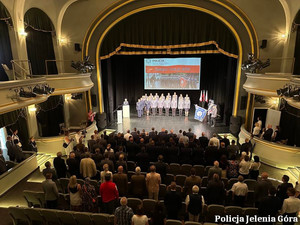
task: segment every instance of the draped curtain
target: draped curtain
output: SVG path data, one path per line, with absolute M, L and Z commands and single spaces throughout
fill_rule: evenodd
M 46 74 L 46 69 L 45 60 L 55 60 L 55 56 L 53 44 L 53 37 L 55 33 L 53 25 L 49 17 L 41 10 L 36 8 L 32 8 L 26 12 L 24 19 L 26 29 L 25 30 L 28 34 L 26 38 L 26 41 L 28 57 L 31 63 L 32 69 L 33 74 L 38 75 L 42 75 Z M 48 66 L 48 74 L 57 74 L 57 68 L 55 63 L 52 62 L 47 64 Z
M 191 9 L 177 8 L 161 8 L 159 9 L 153 9 L 141 12 L 128 17 L 118 23 L 108 32 L 103 41 L 100 52 L 101 59 L 105 59 L 117 54 L 125 55 L 140 54 L 190 54 L 213 53 L 221 53 L 231 57 L 237 58 L 238 50 L 235 39 L 231 31 L 218 19 L 208 14 Z
M 64 123 L 63 98 L 63 96 L 50 96 L 47 101 L 42 103 L 38 104 L 37 120 L 38 121 L 39 135 L 43 137 L 58 136 L 60 132 L 60 128 L 59 124 Z
M 297 28 L 296 32 L 297 32 L 296 36 L 296 40 L 294 56 L 295 59 L 294 68 L 293 74 L 298 75 L 300 75 L 300 28 L 298 25 Z M 299 25 L 300 23 L 300 13 L 298 13 L 299 15 Z
M 10 69 L 11 67 L 11 62 L 9 62 L 13 59 L 12 55 L 10 39 L 9 34 L 9 26 L 12 26 L 12 22 L 9 13 L 3 4 L 0 1 L 0 64 L 6 64 Z M 1 65 L 0 66 L 0 81 L 6 81 L 9 79 L 8 78 L 6 74 Z

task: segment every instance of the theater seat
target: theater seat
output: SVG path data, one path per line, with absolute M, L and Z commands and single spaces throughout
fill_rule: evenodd
M 222 205 L 218 205 L 212 204 L 207 207 L 207 214 L 205 220 L 207 222 L 215 222 L 215 215 L 217 215 L 224 216 L 225 214 L 225 207 Z
M 39 199 L 45 194 L 42 192 L 38 192 L 25 190 L 23 191 L 24 197 L 26 200 L 28 204 L 28 207 L 40 207 L 40 208 L 44 207 L 44 203 L 43 199 Z
M 166 185 L 164 184 L 160 184 L 159 189 L 159 199 L 164 199 L 166 192 Z
M 165 183 L 166 185 L 170 185 L 172 181 L 174 181 L 175 176 L 172 174 L 166 174 L 165 179 Z
M 84 180 L 82 179 L 77 179 L 77 183 L 81 185 L 82 187 L 84 184 Z
M 235 206 L 229 206 L 225 207 L 225 215 L 229 215 L 233 217 L 238 216 L 238 215 L 241 216 L 243 215 L 243 209 L 241 207 Z
M 69 211 L 58 211 L 56 212 L 58 217 L 62 224 L 67 225 L 77 225 L 77 222 L 73 215 L 73 213 Z
M 248 207 L 250 208 L 243 208 L 243 212 L 245 216 L 246 215 L 253 216 L 258 215 L 258 208 Z
M 14 225 L 30 225 L 30 222 L 28 218 L 25 213 L 25 208 L 21 207 L 9 207 L 9 214 L 11 217 L 14 223 Z
M 42 216 L 43 216 L 45 220 L 47 225 L 60 225 L 61 223 L 56 213 L 59 210 L 44 209 L 40 209 L 40 212 Z
M 186 223 L 185 221 L 185 225 L 202 225 L 202 223 L 196 222 L 187 221 Z
M 245 206 L 252 207 L 254 206 L 254 191 L 248 191 L 247 198 L 245 204 Z
M 102 213 L 98 214 L 92 214 L 92 216 L 91 217 L 94 225 L 101 225 L 99 224 L 108 225 L 109 223 L 109 216 L 111 215 L 107 214 Z
M 174 163 L 170 163 L 169 168 L 169 172 L 167 173 L 170 173 L 174 175 L 176 175 L 180 174 L 180 164 Z
M 135 213 L 136 211 L 141 204 L 142 206 L 142 201 L 138 198 L 128 198 L 127 201 L 127 205 L 132 208 Z
M 166 220 L 166 225 L 182 225 L 182 222 L 178 220 L 173 220 L 169 219 L 171 220 Z
M 144 210 L 148 218 L 150 218 L 151 217 L 155 207 L 156 203 L 156 201 L 152 199 L 143 199 L 142 203 L 143 205 Z
M 73 215 L 76 220 L 78 225 L 91 225 L 93 224 L 91 216 L 93 214 L 89 213 L 80 212 L 76 212 L 74 213 L 73 214 Z
M 257 184 L 257 181 L 253 179 L 246 179 L 245 178 L 244 183 L 246 183 L 248 187 L 248 190 L 253 191 L 254 191 Z
M 208 172 L 211 167 L 212 169 L 212 166 L 206 166 L 204 172 L 204 176 L 208 176 Z
M 186 177 L 185 175 L 176 175 L 176 184 L 181 186 L 182 187 L 183 187 L 185 183 Z
M 32 224 L 37 225 L 41 225 L 45 224 L 45 221 L 41 214 L 39 209 L 29 208 L 25 208 L 24 211 L 27 216 L 29 219 L 31 223 Z
M 206 176 L 202 177 L 201 186 L 202 187 L 207 187 L 208 183 L 208 178 L 209 177 Z
M 66 194 L 68 193 L 68 189 L 69 179 L 67 178 L 62 178 L 58 179 L 58 181 L 61 187 L 62 193 Z
M 193 167 L 196 171 L 196 175 L 201 177 L 201 179 L 204 175 L 204 173 L 205 167 L 201 165 L 194 165 L 194 167 Z
M 192 167 L 192 165 L 188 164 L 182 164 L 181 167 L 181 174 L 184 175 L 189 176 L 190 175 L 190 171 Z
M 90 180 L 90 184 L 93 185 L 97 193 L 99 190 L 100 186 L 98 184 L 97 180 Z
M 136 166 L 135 162 L 131 161 L 127 161 L 127 170 L 130 171 L 135 171 Z

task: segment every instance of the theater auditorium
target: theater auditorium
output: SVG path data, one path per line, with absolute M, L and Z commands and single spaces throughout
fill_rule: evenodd
M 300 224 L 300 4 L 299 0 L 53 0 L 0 0 L 0 225 L 197 225 L 230 224 Z

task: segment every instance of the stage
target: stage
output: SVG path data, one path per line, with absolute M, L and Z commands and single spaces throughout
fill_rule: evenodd
M 187 132 L 190 127 L 193 133 L 199 137 L 203 131 L 210 137 L 211 137 L 213 133 L 229 133 L 229 127 L 217 122 L 215 127 L 211 127 L 205 122 L 201 122 L 194 119 L 194 111 L 196 110 L 191 110 L 189 117 L 179 116 L 174 117 L 170 116 L 144 116 L 138 119 L 136 111 L 131 110 L 131 118 L 123 118 L 123 123 L 119 124 L 115 123 L 109 125 L 108 128 L 117 130 L 115 132 L 122 132 L 126 133 L 129 128 L 131 130 L 136 127 L 138 131 L 139 130 L 145 129 L 146 132 L 150 132 L 153 126 L 158 132 L 163 128 L 168 130 L 173 129 L 174 133 L 178 133 L 180 129 Z M 131 105 L 131 109 L 136 106 Z

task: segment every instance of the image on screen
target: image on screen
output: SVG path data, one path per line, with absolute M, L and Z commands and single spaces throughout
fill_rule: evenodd
M 201 62 L 201 58 L 144 58 L 144 89 L 159 90 L 166 89 L 173 90 L 171 89 L 178 90 L 180 89 L 185 90 L 200 90 L 200 80 Z

